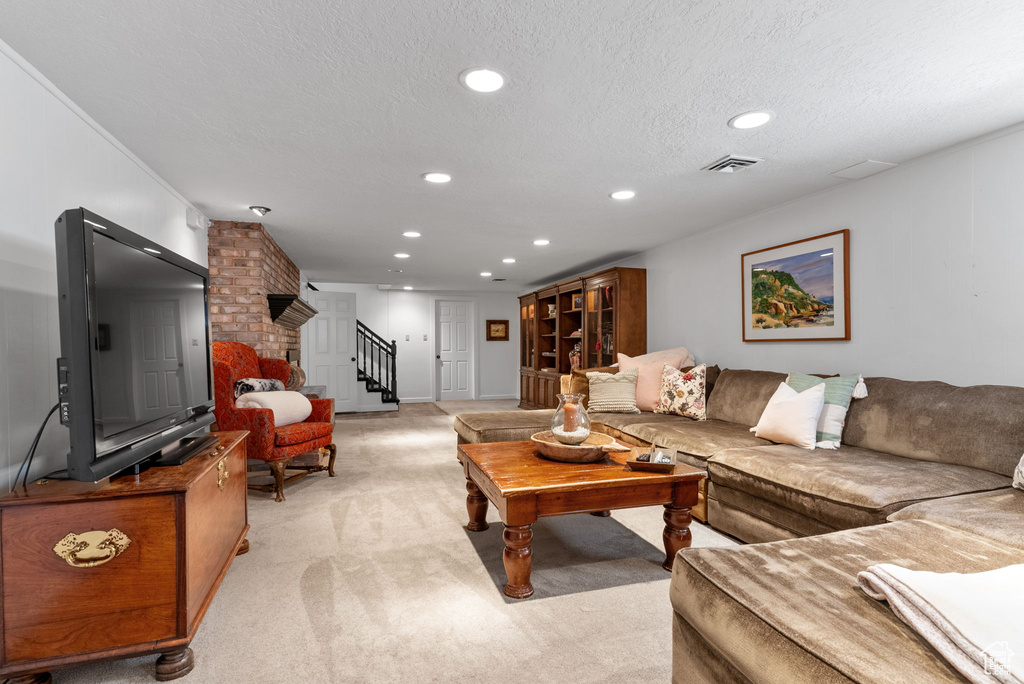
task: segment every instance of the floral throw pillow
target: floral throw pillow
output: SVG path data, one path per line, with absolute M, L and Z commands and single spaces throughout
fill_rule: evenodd
M 706 381 L 706 364 L 701 364 L 685 371 L 680 370 L 666 363 L 663 368 L 660 396 L 658 404 L 654 409 L 654 413 L 675 414 L 699 420 L 706 420 L 706 399 L 705 395 Z

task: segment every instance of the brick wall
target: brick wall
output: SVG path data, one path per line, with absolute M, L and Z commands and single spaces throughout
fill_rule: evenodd
M 289 350 L 299 351 L 301 333 L 277 325 L 271 322 L 266 294 L 299 294 L 300 282 L 299 270 L 260 223 L 213 221 L 209 231 L 210 308 L 212 333 L 214 341 L 238 341 L 252 346 L 261 356 L 284 359 Z

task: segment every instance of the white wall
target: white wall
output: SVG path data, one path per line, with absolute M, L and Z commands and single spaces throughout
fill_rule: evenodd
M 860 373 L 918 380 L 935 379 L 961 385 L 986 383 L 1024 385 L 1024 305 L 1021 297 L 1024 257 L 1024 131 L 1017 127 L 857 182 L 853 182 L 663 246 L 620 264 L 647 268 L 649 350 L 685 345 L 701 360 L 727 367 L 787 371 Z M 843 228 L 851 230 L 851 342 L 744 343 L 741 339 L 740 254 Z
M 512 293 L 465 293 L 388 290 L 378 290 L 376 285 L 341 283 L 314 283 L 319 289 L 327 291 L 354 292 L 357 298 L 357 318 L 387 340 L 396 340 L 398 345 L 397 374 L 400 401 L 419 402 L 433 401 L 435 397 L 436 352 L 434 335 L 435 319 L 435 302 L 440 299 L 466 299 L 476 302 L 476 322 L 477 378 L 476 395 L 478 399 L 516 398 L 518 394 L 518 298 Z M 509 319 L 510 329 L 508 342 L 486 341 L 484 322 L 489 319 Z
M 53 223 L 63 210 L 83 206 L 201 264 L 207 264 L 206 234 L 189 230 L 185 224 L 186 201 L 75 106 L 5 44 L 0 42 L 0 197 L 0 487 L 8 489 L 43 417 L 56 400 L 55 360 L 60 353 Z M 38 475 L 65 467 L 68 447 L 67 431 L 53 417 L 37 452 L 33 473 Z

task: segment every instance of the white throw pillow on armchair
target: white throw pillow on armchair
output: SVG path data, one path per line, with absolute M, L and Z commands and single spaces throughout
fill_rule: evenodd
M 799 393 L 783 381 L 765 408 L 756 426 L 750 429 L 756 436 L 773 442 L 790 444 L 811 450 L 815 449 L 817 424 L 824 405 L 825 384 L 818 384 Z
M 237 409 L 258 408 L 269 409 L 273 411 L 275 428 L 305 421 L 312 414 L 312 405 L 307 397 L 298 392 L 292 391 L 271 391 L 269 392 L 250 392 L 239 396 L 235 401 Z

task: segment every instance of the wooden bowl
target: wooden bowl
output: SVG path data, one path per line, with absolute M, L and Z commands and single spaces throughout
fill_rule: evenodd
M 558 441 L 550 430 L 534 434 L 531 438 L 541 455 L 552 460 L 569 463 L 589 463 L 602 460 L 608 452 L 627 452 L 631 449 L 617 444 L 611 436 L 592 432 L 588 438 L 578 445 L 567 445 Z

